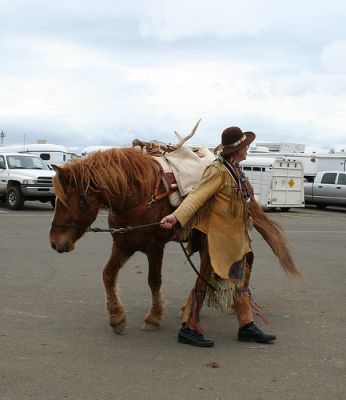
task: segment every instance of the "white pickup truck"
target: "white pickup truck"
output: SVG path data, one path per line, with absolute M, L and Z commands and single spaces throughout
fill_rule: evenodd
M 52 182 L 52 178 L 56 172 L 49 169 L 45 163 L 38 157 L 34 155 L 28 154 L 12 153 L 2 152 L 0 147 L 0 202 L 6 201 L 6 205 L 9 209 L 16 210 L 22 209 L 24 204 L 25 200 L 38 200 L 42 202 L 50 202 L 54 208 L 55 202 L 55 191 Z
M 342 206 L 346 206 L 346 172 L 340 171 L 322 171 L 318 172 L 313 182 L 304 182 L 304 190 L 305 202 L 308 204 L 316 204 L 318 208 L 324 208 L 330 205 Z

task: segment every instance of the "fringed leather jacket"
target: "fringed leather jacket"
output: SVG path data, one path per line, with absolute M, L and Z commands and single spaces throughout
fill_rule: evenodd
M 173 213 L 185 231 L 195 228 L 208 235 L 209 252 L 212 266 L 215 273 L 224 279 L 228 279 L 229 268 L 236 262 L 241 260 L 245 255 L 251 251 L 250 242 L 248 231 L 250 223 L 250 218 L 246 201 L 246 193 L 244 194 L 244 185 L 239 184 L 239 180 L 235 179 L 222 162 L 222 159 L 217 159 L 207 167 L 200 182 Z

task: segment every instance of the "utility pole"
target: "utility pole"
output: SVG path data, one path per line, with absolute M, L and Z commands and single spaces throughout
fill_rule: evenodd
M 2 130 L 0 134 L 1 144 L 2 147 L 4 144 L 4 139 L 6 136 L 5 132 Z

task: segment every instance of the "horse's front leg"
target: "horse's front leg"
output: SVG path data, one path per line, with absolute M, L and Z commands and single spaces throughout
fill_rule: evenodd
M 152 298 L 152 302 L 149 310 L 145 317 L 143 326 L 142 327 L 143 330 L 154 330 L 158 329 L 160 325 L 163 318 L 164 312 L 164 306 L 161 291 L 162 276 L 161 274 L 163 254 L 164 245 L 158 245 L 147 250 L 147 256 L 149 264 L 148 283 L 151 290 Z
M 117 333 L 121 333 L 126 326 L 126 314 L 125 309 L 120 299 L 117 295 L 116 291 L 117 279 L 119 270 L 123 264 L 127 261 L 131 254 L 127 255 L 122 254 L 117 247 L 113 243 L 112 253 L 110 258 L 103 271 L 103 280 L 105 288 L 106 294 L 107 309 L 109 314 L 109 324 L 113 329 Z

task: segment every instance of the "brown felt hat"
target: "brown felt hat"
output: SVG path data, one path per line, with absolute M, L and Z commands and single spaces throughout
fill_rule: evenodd
M 254 140 L 256 136 L 253 132 L 244 132 L 238 127 L 230 127 L 225 129 L 222 133 L 221 140 L 221 144 L 216 148 L 221 151 L 220 155 L 226 155 L 234 152 L 246 146 L 251 144 Z

